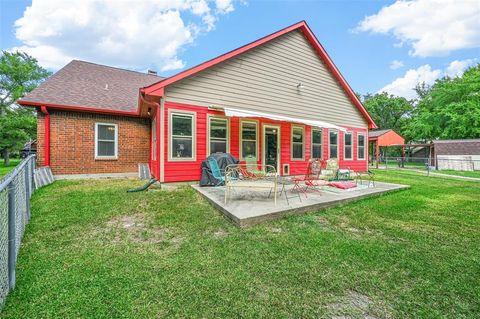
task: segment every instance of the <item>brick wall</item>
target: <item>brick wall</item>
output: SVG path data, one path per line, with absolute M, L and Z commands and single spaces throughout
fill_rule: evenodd
M 150 128 L 149 119 L 74 112 L 50 111 L 50 164 L 54 174 L 85 174 L 116 173 L 137 172 L 137 163 L 149 163 L 149 150 Z M 95 160 L 95 122 L 110 123 L 118 124 L 118 159 L 112 160 Z M 38 156 L 37 165 L 44 166 L 44 114 L 38 111 L 37 138 L 38 142 L 37 151 Z

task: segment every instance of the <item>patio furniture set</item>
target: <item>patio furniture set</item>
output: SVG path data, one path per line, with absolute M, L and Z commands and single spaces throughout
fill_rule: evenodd
M 308 190 L 321 194 L 323 187 L 330 186 L 345 189 L 355 187 L 366 182 L 367 187 L 375 186 L 374 173 L 370 171 L 362 172 L 357 172 L 350 169 L 340 169 L 338 163 L 337 159 L 322 160 L 318 159 L 312 159 L 308 162 L 306 173 L 301 176 L 289 176 L 287 177 L 279 176 L 274 166 L 259 164 L 255 161 L 247 160 L 245 164 L 235 164 L 226 166 L 224 173 L 220 168 L 214 159 L 209 161 L 213 176 L 218 180 L 217 186 L 225 185 L 225 191 L 224 200 L 226 204 L 234 191 L 239 188 L 263 191 L 261 190 L 270 189 L 268 196 L 269 197 L 273 194 L 275 206 L 277 201 L 277 194 L 285 196 L 288 205 L 289 199 L 293 197 L 288 194 L 287 189 L 291 185 L 290 192 L 301 201 L 300 193 L 307 197 Z

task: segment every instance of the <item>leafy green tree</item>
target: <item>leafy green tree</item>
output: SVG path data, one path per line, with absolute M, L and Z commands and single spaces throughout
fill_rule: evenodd
M 413 110 L 413 101 L 410 101 L 405 98 L 395 96 L 385 92 L 372 95 L 368 94 L 364 96 L 363 103 L 369 113 L 380 129 L 392 129 L 403 136 L 406 124 L 408 121 Z
M 36 59 L 23 52 L 12 52 L 2 51 L 0 58 L 0 150 L 6 164 L 8 164 L 10 152 L 20 149 L 23 144 L 30 138 L 35 138 L 35 133 L 36 119 L 33 111 L 24 109 L 15 104 L 15 101 L 21 98 L 27 93 L 31 91 L 49 76 L 50 72 L 39 66 Z
M 431 87 L 423 86 L 417 86 L 417 92 L 421 93 L 420 98 L 414 112 L 406 131 L 408 138 L 416 140 L 451 139 L 480 138 L 480 63 L 479 65 L 470 68 L 460 77 L 444 77 L 436 81 Z

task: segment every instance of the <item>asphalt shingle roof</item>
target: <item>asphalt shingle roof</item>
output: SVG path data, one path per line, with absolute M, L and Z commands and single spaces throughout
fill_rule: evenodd
M 382 135 L 386 133 L 392 129 L 384 129 L 382 130 L 378 130 L 370 131 L 369 133 L 369 137 L 377 137 Z
M 137 111 L 138 103 L 139 89 L 157 82 L 164 79 L 156 75 L 143 73 L 101 65 L 83 61 L 73 60 L 53 75 L 38 87 L 21 99 L 18 103 L 24 105 L 30 102 L 50 104 L 62 106 L 71 106 L 98 109 L 107 111 L 111 110 L 115 111 L 132 112 Z

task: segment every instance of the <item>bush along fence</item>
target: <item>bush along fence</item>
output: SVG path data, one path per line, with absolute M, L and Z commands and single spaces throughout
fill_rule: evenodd
M 22 161 L 15 169 L 0 180 L 0 307 L 3 307 L 8 294 L 15 286 L 15 269 L 21 241 L 25 230 L 26 225 L 30 219 L 30 199 L 34 189 L 35 156 L 31 155 Z

